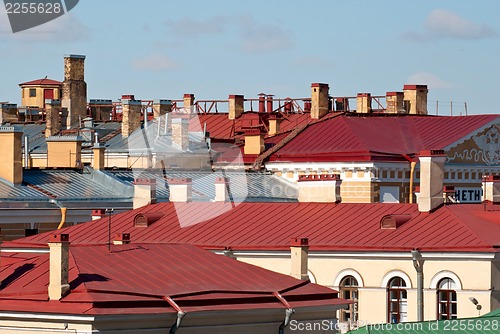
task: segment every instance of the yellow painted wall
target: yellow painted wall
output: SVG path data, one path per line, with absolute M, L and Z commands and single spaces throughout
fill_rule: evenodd
M 52 86 L 46 85 L 41 86 L 37 85 L 30 85 L 21 87 L 22 93 L 22 100 L 21 104 L 24 106 L 33 106 L 41 108 L 45 107 L 44 90 L 47 89 L 51 89 L 54 91 L 54 95 L 53 99 L 61 99 L 60 93 L 61 87 L 56 85 Z M 30 97 L 30 89 L 36 89 L 36 97 Z

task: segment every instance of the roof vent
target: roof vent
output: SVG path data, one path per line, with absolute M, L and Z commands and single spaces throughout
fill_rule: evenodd
M 407 222 L 412 218 L 412 215 L 408 214 L 392 214 L 388 215 L 384 215 L 380 221 L 380 228 L 383 229 L 396 229 L 398 228 Z
M 147 227 L 149 226 L 161 218 L 165 214 L 161 213 L 140 213 L 142 214 L 137 214 L 134 219 L 134 227 Z

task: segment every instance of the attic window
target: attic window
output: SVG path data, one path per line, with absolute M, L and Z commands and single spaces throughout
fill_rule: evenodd
M 142 214 L 137 214 L 134 219 L 134 227 L 148 227 L 159 219 L 165 215 L 162 213 L 140 213 Z
M 383 216 L 380 222 L 380 228 L 383 229 L 396 229 L 398 228 L 407 222 L 412 218 L 412 216 L 408 214 L 393 214 L 389 215 Z

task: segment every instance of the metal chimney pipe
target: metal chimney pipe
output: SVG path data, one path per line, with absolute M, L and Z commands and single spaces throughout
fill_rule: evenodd
M 24 135 L 24 169 L 29 169 L 29 158 L 30 160 L 29 151 L 29 137 L 28 135 Z

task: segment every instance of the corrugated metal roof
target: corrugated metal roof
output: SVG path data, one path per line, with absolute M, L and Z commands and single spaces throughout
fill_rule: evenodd
M 81 173 L 73 170 L 25 170 L 23 173 L 23 181 L 28 184 L 33 185 L 45 192 L 46 194 L 51 195 L 55 198 L 66 201 L 87 199 L 98 200 L 122 200 L 126 198 L 122 193 L 115 192 L 113 188 L 106 187 L 97 182 L 93 181 L 88 171 L 84 170 Z
M 240 203 L 234 207 L 227 203 L 162 203 L 145 207 L 117 215 L 112 218 L 112 233 L 130 232 L 134 241 L 159 243 L 172 242 L 187 243 L 217 249 L 228 247 L 243 249 L 288 249 L 291 238 L 307 236 L 312 250 L 355 250 L 406 251 L 417 247 L 423 251 L 443 250 L 452 251 L 495 251 L 500 244 L 500 208 L 497 204 L 489 206 L 486 211 L 482 204 L 465 204 L 444 206 L 432 213 L 419 213 L 417 204 L 389 204 L 381 203 L 359 204 L 297 203 Z M 65 229 L 66 233 L 71 233 L 74 243 L 91 244 L 106 243 L 107 225 L 99 221 L 95 221 Z M 407 214 L 412 216 L 410 220 L 397 229 L 381 229 L 381 219 L 388 214 Z M 134 227 L 134 217 L 140 213 L 159 213 L 164 215 L 147 228 Z M 44 243 L 48 235 L 40 235 L 19 240 L 13 243 Z
M 216 310 L 222 307 L 229 309 L 274 308 L 285 309 L 273 293 L 284 293 L 292 306 L 313 306 L 345 304 L 345 301 L 337 298 L 337 292 L 331 289 L 299 280 L 206 251 L 190 245 L 149 245 L 132 244 L 130 245 L 112 245 L 110 253 L 106 246 L 78 247 L 71 245 L 70 250 L 70 261 L 69 278 L 71 289 L 70 294 L 58 301 L 47 302 L 47 287 L 49 280 L 49 254 L 22 254 L 2 255 L 2 289 L 0 293 L 0 307 L 1 311 L 16 310 L 20 302 L 24 301 L 24 312 L 52 312 L 45 305 L 59 306 L 57 312 L 79 314 L 126 314 L 141 313 L 145 310 L 160 312 L 176 312 L 165 299 L 170 296 L 184 311 Z M 81 304 L 91 306 L 82 312 Z
M 230 190 L 233 197 L 236 201 L 262 199 L 267 201 L 278 200 L 286 200 L 295 201 L 298 195 L 296 186 L 289 182 L 269 173 L 251 173 L 228 171 L 174 171 L 168 170 L 164 172 L 160 170 L 138 170 L 128 171 L 105 171 L 106 174 L 110 175 L 131 186 L 136 178 L 154 178 L 157 182 L 157 198 L 161 200 L 168 200 L 169 196 L 168 178 L 191 178 L 193 182 L 193 200 L 200 201 L 207 201 L 215 199 L 215 181 L 217 177 L 228 177 L 230 180 Z
M 242 130 L 242 122 L 256 114 L 251 112 L 246 112 L 235 120 L 230 120 L 227 113 L 214 113 L 200 114 L 190 120 L 190 131 L 200 131 L 204 126 L 206 124 L 207 131 L 210 133 L 210 137 L 214 139 L 225 140 L 233 139 L 241 134 Z M 280 132 L 287 132 L 301 125 L 310 123 L 314 121 L 310 118 L 310 113 L 292 113 L 290 114 L 281 114 L 283 117 L 280 123 Z M 267 116 L 268 114 L 263 114 Z
M 347 116 L 343 115 L 312 124 L 282 148 L 270 157 L 270 161 L 291 161 L 308 157 L 315 159 L 331 159 L 344 154 L 356 154 L 366 157 L 383 154 L 414 154 L 426 149 L 442 149 L 492 122 L 500 120 L 499 115 L 455 116 L 395 116 L 373 117 Z
M 4 202 L 5 201 L 45 201 L 49 199 L 44 195 L 38 191 L 25 185 L 14 185 L 3 181 L 3 179 L 0 179 L 0 201 Z

